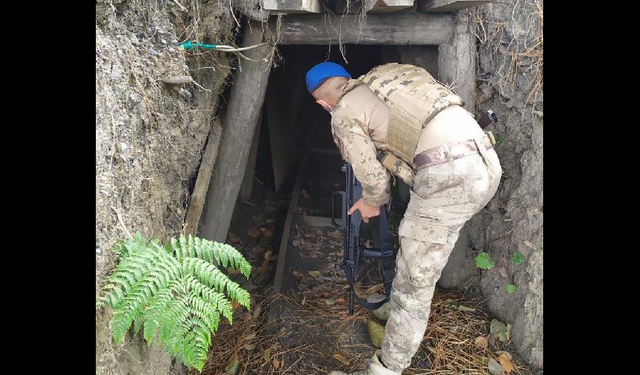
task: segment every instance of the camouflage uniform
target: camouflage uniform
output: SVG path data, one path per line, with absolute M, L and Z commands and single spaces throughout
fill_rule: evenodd
M 400 373 L 408 367 L 424 336 L 435 286 L 465 222 L 484 207 L 496 192 L 502 172 L 497 155 L 485 137 L 479 136 L 463 144 L 445 145 L 429 150 L 428 159 L 434 164 L 418 170 L 414 177 L 410 201 L 399 229 L 401 247 L 396 260 L 396 274 L 392 286 L 389 317 L 382 346 L 381 360 L 388 369 Z M 390 117 L 394 116 L 383 88 L 392 79 L 376 80 L 376 75 L 368 74 L 356 80 L 348 81 L 332 114 L 331 128 L 334 139 L 343 156 L 352 166 L 363 187 L 363 198 L 368 204 L 378 206 L 388 202 L 390 174 L 376 158 L 376 150 L 399 149 L 388 143 Z M 397 80 L 391 91 L 409 81 L 429 82 L 441 95 L 436 95 L 427 88 L 421 91 L 423 102 L 429 102 L 425 96 L 432 95 L 431 107 L 426 106 L 425 124 L 421 124 L 419 130 L 436 122 L 453 123 L 463 121 L 473 121 L 479 134 L 483 134 L 473 117 L 460 106 L 456 98 L 423 71 L 403 80 Z M 411 156 L 419 155 L 424 151 L 422 139 L 413 139 L 415 150 Z M 453 158 L 462 149 L 475 146 L 476 150 L 463 157 Z M 373 73 L 400 67 L 396 64 L 374 68 Z M 407 160 L 406 153 L 401 159 L 415 171 L 414 160 Z

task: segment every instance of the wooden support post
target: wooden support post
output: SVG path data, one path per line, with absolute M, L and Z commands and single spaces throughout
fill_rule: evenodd
M 453 85 L 455 91 L 465 102 L 465 109 L 472 113 L 475 113 L 475 105 L 474 100 L 476 80 L 476 55 L 475 36 L 470 30 L 471 25 L 467 15 L 459 13 L 457 17 L 455 34 L 451 40 L 439 46 L 439 54 L 438 63 L 439 69 L 438 76 L 440 81 L 444 83 Z
M 202 212 L 210 182 L 213 169 L 221 138 L 222 128 L 219 118 L 215 118 L 207 142 L 191 197 L 185 221 L 183 232 L 186 236 L 190 235 L 197 236 L 198 225 Z
M 308 13 L 323 13 L 324 8 L 320 0 L 264 0 L 263 6 L 265 10 L 269 10 L 274 14 L 285 14 Z
M 434 14 L 409 13 L 405 14 L 391 14 L 387 15 L 375 14 L 367 15 L 366 21 L 361 21 L 358 15 L 348 15 L 335 17 L 327 15 L 294 15 L 284 17 L 280 44 L 327 45 L 341 43 L 346 44 L 401 45 L 405 44 L 416 45 L 436 45 L 448 42 L 454 32 L 454 23 L 452 14 Z M 276 21 L 270 21 L 270 27 L 275 34 L 276 26 Z
M 235 205 L 243 178 L 252 141 L 257 121 L 264 99 L 271 66 L 272 52 L 269 47 L 265 46 L 248 50 L 243 52 L 248 58 L 262 60 L 258 62 L 239 59 L 240 67 L 231 92 L 223 125 L 223 132 L 220 147 L 209 190 L 207 196 L 200 226 L 201 237 L 219 242 L 225 242 L 226 238 Z M 261 23 L 251 21 L 245 28 L 243 45 L 248 46 L 259 44 L 263 41 L 263 29 Z
M 241 201 L 250 201 L 255 171 L 255 167 L 257 156 L 257 152 L 260 139 L 262 119 L 263 115 L 263 111 L 261 110 L 258 118 L 256 127 L 248 159 L 247 165 L 244 176 L 239 195 Z
M 468 8 L 491 2 L 495 0 L 422 0 L 418 2 L 417 10 L 424 12 L 453 12 L 457 11 L 461 9 Z

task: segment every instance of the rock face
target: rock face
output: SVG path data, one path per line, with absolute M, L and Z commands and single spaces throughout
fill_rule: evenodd
M 543 340 L 543 302 L 542 298 L 543 280 L 543 154 L 542 25 L 542 0 L 516 0 L 483 5 L 468 12 L 475 25 L 475 31 L 478 38 L 478 61 L 476 103 L 478 113 L 491 109 L 499 116 L 499 122 L 489 126 L 487 130 L 492 130 L 498 141 L 496 148 L 504 173 L 499 190 L 487 207 L 466 224 L 439 282 L 444 288 L 472 288 L 483 295 L 492 313 L 502 320 L 512 324 L 512 340 L 520 354 L 535 367 L 543 368 L 542 344 Z M 481 270 L 475 266 L 475 258 L 480 251 L 489 253 L 495 265 L 491 270 Z M 512 259 L 516 251 L 523 255 L 524 262 L 516 265 Z M 506 289 L 510 283 L 518 288 L 512 294 Z
M 98 0 L 96 4 L 96 297 L 117 260 L 110 248 L 119 240 L 138 231 L 147 238 L 158 238 L 164 241 L 180 232 L 206 140 L 211 127 L 214 110 L 226 76 L 222 67 L 229 65 L 224 56 L 216 54 L 189 58 L 176 47 L 182 35 L 188 35 L 195 40 L 217 40 L 223 43 L 229 40 L 233 20 L 227 4 L 223 6 L 222 2 L 179 1 L 189 11 L 183 11 L 174 2 L 112 1 Z M 181 372 L 181 366 L 173 364 L 164 348 L 148 347 L 141 337 L 127 337 L 121 346 L 114 345 L 109 327 L 110 311 L 106 308 L 96 312 L 96 374 L 167 374 Z M 177 76 L 191 76 L 197 83 L 166 84 L 161 79 Z M 190 17 L 196 4 L 198 17 Z M 198 85 L 211 91 L 202 90 Z

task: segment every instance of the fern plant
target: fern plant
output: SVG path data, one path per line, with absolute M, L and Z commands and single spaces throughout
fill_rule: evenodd
M 155 240 L 148 242 L 137 232 L 134 239 L 118 243 L 114 248 L 123 258 L 108 279 L 104 296 L 98 299 L 97 308 L 101 308 L 106 303 L 114 309 L 111 324 L 112 336 L 119 345 L 133 324 L 136 335 L 142 328 L 145 340 L 150 344 L 157 337 L 170 354 L 189 367 L 201 371 L 207 359 L 207 353 L 222 316 L 232 323 L 233 301 L 250 309 L 250 294 L 231 280 L 216 265 L 237 269 L 248 279 L 252 267 L 237 250 L 231 246 L 199 238 L 181 236 L 162 246 Z

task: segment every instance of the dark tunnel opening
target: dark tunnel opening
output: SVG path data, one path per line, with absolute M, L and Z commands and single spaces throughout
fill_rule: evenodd
M 271 73 L 265 98 L 260 126 L 259 148 L 256 156 L 255 177 L 269 189 L 275 192 L 287 194 L 291 190 L 302 155 L 311 150 L 331 150 L 337 152 L 330 130 L 331 115 L 317 104 L 306 89 L 305 80 L 306 72 L 315 64 L 325 61 L 335 62 L 343 65 L 354 79 L 361 76 L 377 65 L 392 62 L 408 63 L 422 66 L 437 78 L 438 74 L 438 46 L 353 45 L 349 44 L 344 46 L 334 45 L 284 45 L 279 47 L 279 58 Z

